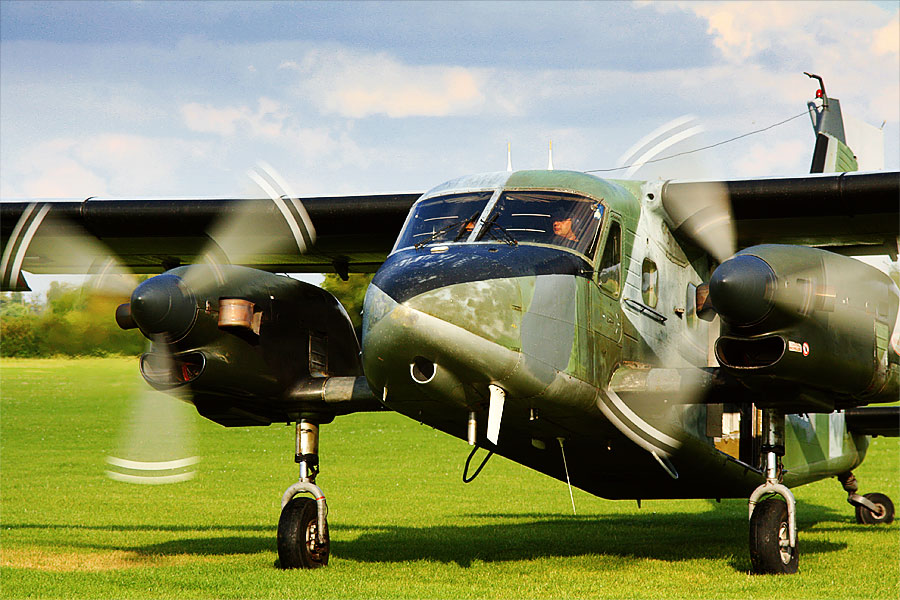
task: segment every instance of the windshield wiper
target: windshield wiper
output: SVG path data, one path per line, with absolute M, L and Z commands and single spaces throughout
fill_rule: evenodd
M 454 221 L 442 228 L 433 232 L 428 238 L 419 242 L 414 245 L 414 249 L 420 249 L 429 243 L 435 240 L 453 228 L 459 226 L 459 230 L 452 240 L 454 242 L 458 241 L 466 232 L 466 225 L 474 221 L 481 212 L 477 211 L 470 216 L 471 217 Z
M 508 245 L 515 246 L 519 243 L 510 235 L 508 231 L 496 222 L 500 214 L 500 211 L 495 211 L 483 224 L 483 230 L 482 237 L 486 234 L 490 235 L 494 240 L 501 241 Z M 493 228 L 497 228 L 501 234 L 500 238 L 492 232 Z

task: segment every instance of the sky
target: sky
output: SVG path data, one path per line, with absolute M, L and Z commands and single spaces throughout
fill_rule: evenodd
M 261 160 L 271 164 L 297 196 L 422 191 L 459 175 L 506 169 L 508 143 L 514 169 L 546 168 L 548 144 L 552 139 L 554 167 L 578 171 L 621 167 L 624 152 L 647 133 L 683 115 L 694 115 L 705 129 L 704 144 L 722 141 L 801 115 L 817 87 L 802 71 L 822 75 L 829 95 L 840 99 L 844 113 L 884 129 L 886 169 L 900 169 L 900 27 L 898 2 L 466 2 L 462 3 L 222 2 L 32 2 L 0 1 L 0 198 L 261 195 L 246 173 Z M 745 177 L 808 173 L 815 138 L 806 115 L 761 133 L 676 161 L 660 163 L 647 177 Z

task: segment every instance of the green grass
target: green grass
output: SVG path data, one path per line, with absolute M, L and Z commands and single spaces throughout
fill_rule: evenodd
M 128 414 L 128 399 L 138 388 L 135 359 L 36 360 L 0 361 L 0 493 L 0 550 L 3 598 L 36 597 L 83 598 L 282 598 L 286 597 L 541 598 L 897 598 L 900 593 L 900 527 L 868 528 L 856 525 L 840 485 L 834 479 L 798 488 L 801 559 L 799 576 L 750 576 L 745 501 L 646 501 L 639 511 L 634 502 L 601 500 L 575 490 L 578 516 L 572 516 L 566 486 L 501 458 L 494 458 L 475 482 L 464 486 L 459 477 L 468 446 L 395 414 L 351 415 L 323 428 L 320 446 L 323 468 L 319 481 L 329 498 L 332 554 L 330 567 L 312 572 L 276 570 L 275 533 L 282 491 L 297 478 L 292 456 L 293 433 L 290 427 L 226 429 L 196 416 L 196 452 L 203 457 L 198 477 L 187 483 L 165 486 L 135 486 L 106 479 L 104 457 L 115 451 L 121 424 Z M 882 491 L 898 502 L 898 439 L 877 438 L 866 462 L 856 472 L 863 492 Z

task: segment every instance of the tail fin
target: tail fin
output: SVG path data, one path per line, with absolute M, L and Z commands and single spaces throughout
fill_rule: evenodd
M 882 130 L 856 119 L 843 117 L 839 100 L 827 96 L 822 78 L 817 75 L 806 73 L 809 77 L 819 80 L 820 87 L 816 94 L 816 100 L 808 103 L 816 137 L 816 142 L 810 169 L 810 173 L 845 172 L 860 170 L 882 170 L 884 166 L 884 147 Z M 857 152 L 850 148 L 850 142 Z

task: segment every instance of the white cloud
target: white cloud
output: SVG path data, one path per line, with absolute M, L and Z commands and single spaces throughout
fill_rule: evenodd
M 337 48 L 308 52 L 301 62 L 284 61 L 279 68 L 295 70 L 300 74 L 299 90 L 324 112 L 335 113 L 348 118 L 360 118 L 380 114 L 394 118 L 431 116 L 438 117 L 475 114 L 485 107 L 487 100 L 485 95 L 486 71 L 455 66 L 429 65 L 414 66 L 405 64 L 384 53 L 371 54 Z
M 868 2 L 678 2 L 674 6 L 707 20 L 709 34 L 727 62 L 741 69 L 754 65 L 768 75 L 774 77 L 805 71 L 817 73 L 823 77 L 829 92 L 840 98 L 850 98 L 860 112 L 859 116 L 871 122 L 900 121 L 900 81 L 896 75 L 900 70 L 900 28 L 896 12 L 886 24 L 884 10 Z M 768 82 L 765 88 L 783 94 L 787 88 Z M 672 10 L 673 4 L 653 5 L 660 10 Z M 744 89 L 761 89 L 747 85 Z
M 878 55 L 896 55 L 900 54 L 900 12 L 894 15 L 889 23 L 874 32 L 872 39 L 871 51 Z
M 275 145 L 275 149 L 259 146 L 258 151 L 264 153 L 273 151 L 282 156 L 291 156 L 300 166 L 321 168 L 324 161 L 333 166 L 345 166 L 364 167 L 373 162 L 367 153 L 362 151 L 351 135 L 352 124 L 330 123 L 326 125 L 306 126 L 302 124 L 302 111 L 267 98 L 259 98 L 256 110 L 245 105 L 233 106 L 214 106 L 206 104 L 192 103 L 181 106 L 181 112 L 186 126 L 194 132 L 215 134 L 229 139 L 227 143 L 230 147 L 240 145 L 237 140 L 255 140 Z
M 153 138 L 127 134 L 106 133 L 87 137 L 83 139 L 55 138 L 23 150 L 21 154 L 4 166 L 4 195 L 34 197 L 66 197 L 154 195 L 176 192 L 179 170 L 185 167 L 186 162 L 193 159 L 203 159 L 207 151 L 205 146 L 171 138 Z
M 60 198 L 73 198 L 109 194 L 107 182 L 101 175 L 78 159 L 73 155 L 79 144 L 74 139 L 56 138 L 36 145 L 25 150 L 12 161 L 4 165 L 4 197 Z
M 804 15 L 811 13 L 810 7 L 787 2 L 703 2 L 682 4 L 698 15 L 706 19 L 709 24 L 708 32 L 714 36 L 714 44 L 731 60 L 745 59 L 772 46 L 772 34 L 776 32 L 782 33 L 798 30 Z
M 236 131 L 238 122 L 247 118 L 245 111 L 237 108 L 218 108 L 208 105 L 202 105 L 198 103 L 190 103 L 181 108 L 182 116 L 187 127 L 193 131 L 204 133 L 213 133 L 225 136 L 233 135 Z
M 182 106 L 181 111 L 186 126 L 192 131 L 204 133 L 212 133 L 224 136 L 234 136 L 239 130 L 255 137 L 274 138 L 282 136 L 284 124 L 287 115 L 283 106 L 278 102 L 264 97 L 258 100 L 258 107 L 255 111 L 246 106 L 220 108 L 208 104 L 190 103 Z
M 808 171 L 812 155 L 810 144 L 800 140 L 785 140 L 772 143 L 755 143 L 749 146 L 745 154 L 731 165 L 734 170 L 734 177 L 752 177 L 764 174 L 771 176 L 784 175 L 792 175 Z

